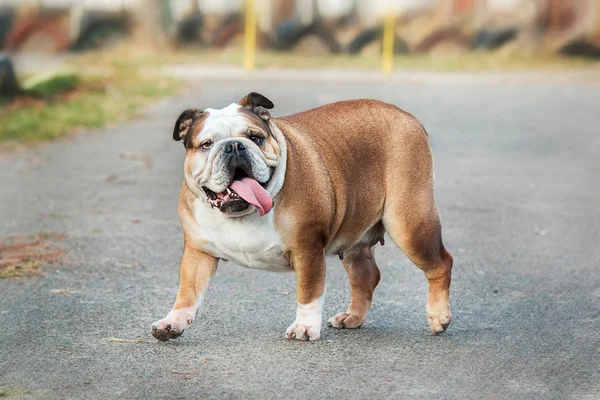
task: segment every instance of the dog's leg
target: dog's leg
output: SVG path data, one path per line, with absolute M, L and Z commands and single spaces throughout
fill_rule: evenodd
M 292 252 L 291 259 L 293 268 L 296 272 L 297 282 L 297 309 L 295 322 L 286 329 L 286 338 L 300 340 L 316 340 L 320 338 L 320 334 L 322 318 L 322 310 L 325 294 L 325 259 L 323 249 L 319 251 L 306 251 Z
M 380 279 L 380 273 L 374 258 L 373 249 L 367 246 L 355 249 L 351 249 L 345 253 L 342 263 L 348 274 L 351 288 L 351 301 L 347 311 L 339 313 L 328 320 L 329 325 L 335 328 L 360 328 L 364 323 L 371 304 L 373 293 Z
M 435 335 L 446 330 L 451 320 L 449 301 L 449 294 L 453 261 L 452 257 L 443 246 L 439 218 L 435 205 L 430 209 L 416 207 L 410 208 L 411 202 L 406 202 L 401 212 L 392 213 L 384 213 L 384 227 L 394 242 L 409 258 L 417 266 L 423 270 L 428 280 L 429 290 L 426 312 L 429 327 Z
M 218 260 L 212 256 L 185 245 L 180 264 L 180 284 L 176 300 L 172 309 L 164 319 L 158 321 L 152 325 L 152 333 L 155 338 L 162 341 L 167 341 L 175 338 L 181 335 L 193 322 L 197 312 L 202 302 L 205 292 L 209 285 L 216 271 Z

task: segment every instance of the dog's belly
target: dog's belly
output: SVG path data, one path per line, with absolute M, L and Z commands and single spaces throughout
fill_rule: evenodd
M 273 211 L 261 218 L 256 212 L 243 218 L 229 218 L 217 213 L 216 210 L 207 209 L 203 205 L 196 208 L 196 220 L 201 222 L 202 230 L 198 238 L 203 244 L 204 250 L 216 257 L 233 262 L 241 266 L 254 269 L 260 269 L 274 271 L 291 271 L 289 262 L 284 255 L 284 249 L 279 234 L 275 229 L 273 222 Z
M 283 250 L 282 246 L 270 243 L 262 243 L 258 246 L 253 246 L 250 248 L 244 248 L 244 244 L 235 247 L 223 246 L 223 243 L 215 243 L 213 247 L 215 251 L 214 255 L 220 258 L 231 261 L 241 266 L 253 269 L 259 269 L 279 272 L 290 271 L 290 267 L 289 263 L 283 256 Z

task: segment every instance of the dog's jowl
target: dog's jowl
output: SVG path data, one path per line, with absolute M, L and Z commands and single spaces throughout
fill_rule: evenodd
M 450 324 L 449 292 L 453 259 L 443 246 L 439 216 L 433 196 L 433 175 L 432 156 L 425 130 L 413 116 L 392 105 L 372 100 L 359 100 L 340 102 L 281 118 L 272 118 L 267 110 L 273 108 L 273 103 L 261 94 L 251 93 L 240 101 L 221 109 L 185 110 L 176 121 L 172 137 L 185 146 L 184 180 L 182 184 L 178 209 L 184 233 L 184 249 L 180 265 L 180 286 L 174 306 L 167 315 L 152 326 L 153 336 L 164 341 L 178 337 L 191 325 L 220 260 L 228 260 L 249 268 L 296 272 L 297 281 L 297 317 L 284 333 L 288 339 L 319 340 L 322 323 L 322 308 L 325 297 L 325 256 L 339 255 L 348 274 L 351 286 L 351 301 L 347 310 L 329 318 L 329 325 L 335 328 L 359 328 L 364 324 L 380 274 L 374 258 L 374 246 L 381 242 L 385 233 L 424 272 L 430 284 L 425 316 L 434 334 L 443 332 Z

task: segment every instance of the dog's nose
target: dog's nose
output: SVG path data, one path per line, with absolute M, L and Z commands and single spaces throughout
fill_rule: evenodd
M 234 152 L 239 153 L 244 152 L 246 149 L 245 145 L 242 142 L 238 141 L 231 141 L 227 143 L 225 147 L 225 151 L 226 153 L 230 153 Z

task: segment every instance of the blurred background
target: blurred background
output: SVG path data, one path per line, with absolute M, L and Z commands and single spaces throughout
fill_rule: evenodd
M 257 47 L 266 50 L 330 54 L 375 54 L 380 50 L 386 14 L 394 13 L 395 53 L 418 54 L 437 52 L 467 52 L 477 50 L 496 50 L 506 46 L 518 46 L 527 50 L 540 50 L 571 55 L 600 57 L 600 1 L 596 0 L 252 0 L 257 26 Z M 245 20 L 244 11 L 250 2 L 243 0 L 0 0 L 0 47 L 16 53 L 34 52 L 69 53 L 105 49 L 141 36 L 154 44 L 176 48 L 192 46 L 198 51 L 240 46 L 243 42 Z
M 380 70 L 383 76 L 407 70 L 448 72 L 522 70 L 564 70 L 597 66 L 600 59 L 600 0 L 0 0 L 0 115 L 5 121 L 0 137 L 0 142 L 23 143 L 57 137 L 77 129 L 103 126 L 107 122 L 122 118 L 151 101 L 174 93 L 186 78 L 200 70 L 194 66 L 211 66 L 224 71 L 264 69 L 318 70 L 328 68 L 346 72 L 354 70 Z M 28 112 L 31 108 L 51 112 L 47 119 L 57 122 L 50 127 Z M 47 109 L 58 104 L 65 105 L 61 110 Z M 82 114 L 81 109 L 96 111 Z M 184 69 L 171 67 L 185 65 Z

